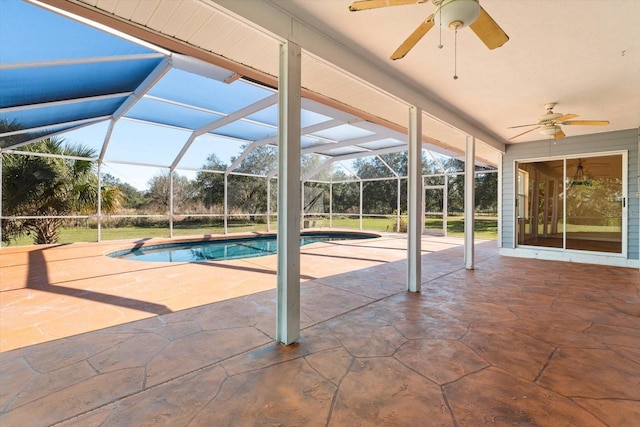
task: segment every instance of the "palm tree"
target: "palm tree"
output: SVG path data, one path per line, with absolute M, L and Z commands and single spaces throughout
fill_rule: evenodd
M 7 220 L 2 222 L 3 240 L 7 242 L 25 234 L 32 235 L 35 244 L 49 244 L 58 242 L 60 228 L 65 222 L 63 216 L 95 213 L 98 199 L 98 181 L 95 162 L 53 157 L 8 154 L 3 157 L 2 203 L 4 216 L 37 216 L 38 218 Z M 64 139 L 48 138 L 21 148 L 21 151 L 87 158 L 95 157 L 95 151 L 87 146 L 64 144 Z M 122 195 L 119 189 L 102 188 L 102 209 L 104 213 L 113 213 L 121 207 Z

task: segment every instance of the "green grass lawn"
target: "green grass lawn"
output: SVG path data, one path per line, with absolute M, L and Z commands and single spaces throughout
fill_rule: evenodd
M 102 240 L 106 240 L 169 237 L 169 231 L 168 224 L 160 224 L 156 226 L 136 227 L 101 228 Z M 69 227 L 61 229 L 59 243 L 86 242 L 97 241 L 97 230 L 92 228 Z M 184 224 L 176 223 L 174 227 L 174 236 L 223 234 L 224 230 L 223 226 L 218 224 L 207 226 L 199 224 Z M 396 228 L 395 218 L 381 217 L 363 217 L 363 230 L 370 231 L 393 232 Z M 476 238 L 485 239 L 497 239 L 497 218 L 476 218 L 475 223 Z M 267 231 L 266 223 L 251 223 L 237 224 L 228 224 L 228 232 Z M 358 217 L 334 217 L 332 224 L 333 228 L 359 229 L 360 222 Z M 448 236 L 464 236 L 464 222 L 462 217 L 450 217 L 447 222 Z M 442 220 L 427 219 L 425 225 L 426 229 L 442 229 Z M 13 242 L 10 246 L 32 245 L 32 239 L 28 236 L 24 236 Z M 329 228 L 329 219 L 319 219 L 315 221 L 315 228 Z M 272 221 L 270 230 L 275 231 L 278 223 Z M 314 226 L 312 217 L 308 218 L 310 227 Z

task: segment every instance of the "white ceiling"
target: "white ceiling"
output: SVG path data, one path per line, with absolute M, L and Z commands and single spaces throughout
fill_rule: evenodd
M 425 140 L 458 152 L 464 149 L 464 134 L 474 135 L 482 142 L 475 154 L 495 165 L 500 145 L 544 139 L 537 131 L 511 141 L 507 139 L 527 129 L 507 129 L 512 126 L 536 122 L 547 102 L 559 102 L 554 112 L 578 114 L 583 120 L 610 120 L 610 126 L 563 126 L 567 137 L 640 127 L 640 0 L 480 0 L 481 5 L 511 38 L 504 46 L 491 51 L 467 28 L 459 30 L 457 44 L 457 80 L 453 80 L 454 68 L 453 33 L 442 30 L 443 49 L 438 49 L 439 30 L 435 26 L 404 59 L 392 61 L 387 58 L 397 47 L 435 8 L 431 2 L 349 13 L 350 0 L 228 0 L 42 0 L 48 3 L 73 11 L 167 48 L 215 62 L 217 58 L 229 59 L 245 67 L 244 75 L 253 70 L 268 76 L 277 76 L 277 40 L 291 39 L 303 47 L 303 85 L 311 91 L 401 127 L 407 125 L 406 105 L 414 103 L 423 109 Z M 213 52 L 215 57 L 201 57 L 199 52 Z
M 395 77 L 421 88 L 506 140 L 526 129 L 507 129 L 511 126 L 532 123 L 545 112 L 543 105 L 549 102 L 558 102 L 555 112 L 579 114 L 583 120 L 610 120 L 610 126 L 564 126 L 564 132 L 570 136 L 640 127 L 640 0 L 481 0 L 480 4 L 511 38 L 505 45 L 495 50 L 488 50 L 469 28 L 458 31 L 457 80 L 453 80 L 454 68 L 454 37 L 451 31 L 442 29 L 443 49 L 438 49 L 439 31 L 436 25 L 405 58 L 393 62 L 387 58 L 398 46 L 434 9 L 432 2 L 354 12 L 347 10 L 351 0 L 268 0 L 283 10 L 337 40 L 343 45 L 372 61 L 378 62 Z M 543 139 L 537 131 L 511 141 L 515 143 Z

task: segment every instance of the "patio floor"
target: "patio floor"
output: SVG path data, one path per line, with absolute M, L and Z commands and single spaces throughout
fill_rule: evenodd
M 402 425 L 640 426 L 640 271 L 633 269 L 499 257 L 495 242 L 476 242 L 476 270 L 464 270 L 462 239 L 423 236 L 423 282 L 421 294 L 406 293 L 406 238 L 386 234 L 380 239 L 315 244 L 301 248 L 302 335 L 299 343 L 286 347 L 275 343 L 275 256 L 234 261 L 193 264 L 143 263 L 107 258 L 103 255 L 123 247 L 123 242 L 65 245 L 41 248 L 4 248 L 0 253 L 0 424 L 4 426 L 198 426 L 300 425 L 305 426 Z

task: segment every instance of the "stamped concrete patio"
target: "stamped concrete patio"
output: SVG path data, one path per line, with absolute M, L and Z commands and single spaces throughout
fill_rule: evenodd
M 123 242 L 22 249 L 3 249 L 0 253 L 1 318 L 0 391 L 0 426 L 177 426 L 326 425 L 454 426 L 500 425 L 541 426 L 640 426 L 640 272 L 629 269 L 500 257 L 493 241 L 476 244 L 476 270 L 465 271 L 461 239 L 423 237 L 423 289 L 419 295 L 405 292 L 406 239 L 389 234 L 375 240 L 316 244 L 302 249 L 302 336 L 298 344 L 286 347 L 274 343 L 275 321 L 275 257 L 195 264 L 149 264 L 105 258 L 103 254 L 122 247 Z

